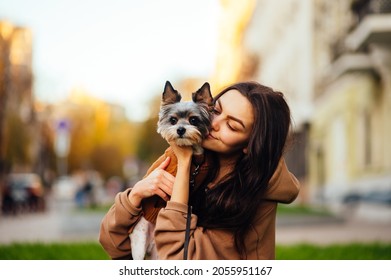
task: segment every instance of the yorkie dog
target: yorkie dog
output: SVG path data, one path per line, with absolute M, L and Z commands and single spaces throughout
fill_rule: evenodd
M 182 97 L 180 93 L 172 87 L 171 83 L 167 81 L 164 88 L 159 116 L 157 132 L 168 142 L 174 141 L 179 146 L 192 146 L 194 155 L 199 155 L 203 154 L 203 149 L 201 145 L 202 140 L 207 136 L 211 124 L 210 113 L 210 108 L 213 103 L 213 98 L 211 94 L 209 82 L 204 83 L 202 87 L 192 94 L 192 100 L 181 102 Z M 153 237 L 154 225 L 143 217 L 141 217 L 130 235 L 132 254 L 133 259 L 137 260 L 148 258 L 157 259 L 158 257 Z
M 192 94 L 192 101 L 180 102 L 181 98 L 182 98 L 180 93 L 172 87 L 171 83 L 167 81 L 163 92 L 161 108 L 159 114 L 159 118 L 157 132 L 168 142 L 175 141 L 178 146 L 192 146 L 195 155 L 199 155 L 203 153 L 203 148 L 201 147 L 201 143 L 205 136 L 208 134 L 211 123 L 210 116 L 210 107 L 213 101 L 209 84 L 205 83 L 201 88 Z

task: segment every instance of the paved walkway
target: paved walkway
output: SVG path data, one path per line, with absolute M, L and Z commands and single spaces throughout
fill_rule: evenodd
M 333 221 L 329 220 L 314 222 L 313 223 L 300 221 L 298 221 L 295 225 L 293 220 L 289 225 L 281 225 L 277 226 L 276 235 L 276 244 L 287 244 L 308 243 L 321 245 L 358 242 L 360 243 L 381 242 L 391 243 L 391 224 L 389 223 L 371 222 L 363 220 L 340 220 L 336 219 Z
M 292 217 L 286 216 L 281 218 L 277 218 L 277 225 L 276 240 L 277 244 L 311 243 L 323 245 L 335 243 L 368 242 L 384 242 L 391 243 L 391 207 L 386 205 L 362 203 L 352 208 L 340 208 L 340 213 L 341 217 L 337 218 L 328 216 Z
M 51 207 L 50 211 L 42 213 L 34 213 L 22 214 L 15 216 L 0 216 L 0 243 L 4 244 L 16 242 L 50 242 L 73 241 L 97 241 L 99 233 L 100 223 L 103 217 L 104 213 L 94 212 L 75 209 L 71 204 L 64 204 Z

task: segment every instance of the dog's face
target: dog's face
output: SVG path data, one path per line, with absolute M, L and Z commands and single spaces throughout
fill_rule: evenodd
M 192 101 L 180 102 L 181 98 L 180 93 L 173 88 L 171 84 L 167 81 L 163 92 L 161 108 L 159 114 L 158 128 L 157 131 L 167 142 L 175 141 L 178 146 L 193 146 L 195 155 L 202 153 L 201 143 L 203 139 L 208 133 L 211 122 L 210 117 L 210 107 L 213 102 L 209 84 L 205 83 L 201 88 L 192 94 Z

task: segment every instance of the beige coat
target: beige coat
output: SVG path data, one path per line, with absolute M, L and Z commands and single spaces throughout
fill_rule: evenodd
M 143 201 L 142 207 L 137 208 L 129 202 L 128 195 L 131 189 L 117 194 L 113 205 L 103 219 L 101 225 L 99 241 L 103 247 L 112 259 L 131 259 L 131 248 L 129 236 L 141 215 L 151 222 L 156 222 L 155 235 L 155 240 L 160 259 L 182 259 L 186 224 L 187 205 L 169 201 L 165 204 L 160 198 L 154 197 Z M 299 182 L 288 170 L 284 160 L 282 158 L 270 182 L 270 186 L 265 195 L 264 201 L 260 202 L 258 212 L 245 238 L 246 254 L 248 259 L 275 259 L 275 226 L 277 203 L 292 203 L 299 193 Z M 240 259 L 239 254 L 236 249 L 231 231 L 219 229 L 207 229 L 197 226 L 197 216 L 193 214 L 191 218 L 191 232 L 188 253 L 188 259 L 202 260 L 211 259 Z M 171 157 L 170 165 L 166 170 L 172 174 L 176 175 L 176 159 L 170 147 L 148 170 L 147 175 L 155 169 L 167 156 Z M 204 175 L 207 165 L 203 165 L 196 181 Z

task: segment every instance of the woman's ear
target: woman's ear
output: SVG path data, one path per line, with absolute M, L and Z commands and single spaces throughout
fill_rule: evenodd
M 247 154 L 248 152 L 248 148 L 244 148 L 243 151 L 244 154 Z

